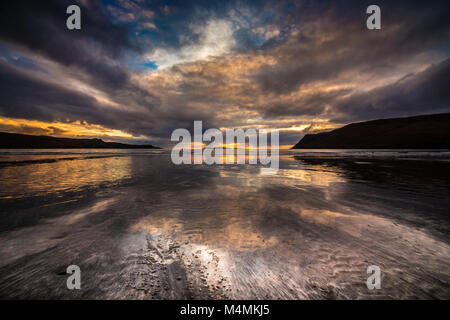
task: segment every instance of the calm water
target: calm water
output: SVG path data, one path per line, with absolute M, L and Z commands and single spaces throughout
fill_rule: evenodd
M 307 151 L 283 151 L 280 157 L 280 170 L 276 176 L 260 176 L 259 166 L 248 165 L 198 166 L 174 166 L 166 150 L 2 150 L 0 156 L 0 298 L 24 298 L 191 299 L 214 298 L 249 299 L 311 299 L 450 298 L 450 161 L 450 152 L 341 150 Z M 67 291 L 65 269 L 70 263 L 80 266 L 82 274 L 82 290 Z M 382 274 L 382 290 L 368 290 L 366 286 L 368 265 L 380 266 Z

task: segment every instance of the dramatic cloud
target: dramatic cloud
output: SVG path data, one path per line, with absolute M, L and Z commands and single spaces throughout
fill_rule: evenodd
M 450 93 L 448 89 L 448 83 L 450 83 L 450 58 L 438 64 L 430 67 L 424 71 L 416 74 L 410 74 L 392 84 L 363 93 L 353 95 L 347 99 L 345 99 L 336 106 L 336 114 L 341 114 L 342 119 L 336 116 L 339 120 L 351 121 L 366 118 L 378 118 L 381 114 L 385 117 L 393 117 L 399 115 L 426 114 L 449 111 L 450 102 Z
M 82 29 L 78 31 L 67 30 L 65 9 L 74 1 L 54 0 L 44 2 L 16 0 L 8 4 L 0 14 L 0 120 L 1 130 L 28 132 L 44 132 L 55 135 L 96 134 L 120 140 L 151 140 L 154 144 L 167 145 L 173 128 L 191 128 L 194 120 L 203 120 L 205 127 L 230 128 L 279 128 L 283 144 L 292 145 L 305 133 L 331 129 L 349 122 L 389 117 L 450 111 L 448 88 L 450 72 L 450 8 L 446 1 L 378 1 L 382 11 L 382 30 L 366 29 L 366 7 L 372 3 L 361 1 L 154 1 L 132 0 L 77 1 L 82 11 Z

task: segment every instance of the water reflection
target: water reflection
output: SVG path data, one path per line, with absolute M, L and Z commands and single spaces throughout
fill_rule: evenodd
M 80 190 L 88 186 L 97 185 L 104 183 L 113 183 L 120 180 L 131 177 L 131 161 L 130 157 L 103 157 L 99 158 L 94 158 L 70 160 L 58 159 L 55 161 L 47 163 L 35 163 L 28 165 L 10 165 L 0 168 L 0 199 L 11 198 L 17 198 L 40 195 L 68 190 Z
M 447 178 L 450 171 L 446 163 L 434 162 L 432 167 L 426 162 L 402 162 L 386 160 L 336 159 L 304 159 L 297 154 L 285 153 L 280 158 L 280 169 L 275 176 L 260 175 L 259 166 L 245 165 L 198 166 L 192 165 L 175 166 L 170 161 L 170 154 L 136 155 L 67 161 L 0 169 L 2 180 L 14 179 L 22 187 L 2 187 L 2 193 L 24 198 L 36 193 L 52 193 L 67 189 L 89 190 L 91 184 L 103 185 L 89 200 L 63 212 L 63 218 L 38 220 L 30 227 L 3 232 L 0 257 L 9 263 L 0 267 L 0 297 L 66 297 L 67 291 L 45 289 L 57 287 L 58 277 L 48 274 L 45 287 L 26 270 L 37 270 L 42 273 L 75 259 L 84 268 L 87 290 L 78 294 L 85 298 L 234 298 L 238 299 L 357 298 L 448 298 L 450 247 L 448 241 L 448 199 L 444 196 L 450 189 Z M 374 292 L 365 289 L 367 265 L 380 265 L 384 274 L 382 290 Z M 18 210 L 23 214 L 36 210 L 30 203 L 29 208 Z M 27 233 L 26 247 L 17 245 Z M 21 252 L 18 256 L 11 253 L 12 247 Z M 35 184 L 27 189 L 22 186 L 27 183 Z M 30 287 L 40 288 L 28 293 Z M 12 286 L 6 279 L 14 280 Z

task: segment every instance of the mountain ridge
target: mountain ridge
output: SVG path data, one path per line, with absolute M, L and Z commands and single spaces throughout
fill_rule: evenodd
M 314 134 L 307 134 L 291 149 L 450 149 L 450 113 L 442 113 L 440 114 L 423 115 L 407 117 L 382 119 L 353 123 L 331 131 Z
M 85 148 L 102 148 L 125 149 L 161 149 L 152 145 L 136 145 L 113 142 L 106 142 L 101 139 L 95 138 L 87 139 L 65 138 L 55 137 L 40 135 L 30 135 L 14 133 L 0 132 L 0 149 L 26 149 L 30 148 L 43 149 L 62 149 Z

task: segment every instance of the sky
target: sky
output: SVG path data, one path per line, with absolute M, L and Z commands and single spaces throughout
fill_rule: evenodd
M 203 128 L 263 128 L 280 130 L 280 145 L 293 146 L 305 134 L 330 130 L 352 122 L 383 118 L 450 112 L 450 7 L 446 1 L 351 1 L 222 1 L 66 0 L 31 1 L 15 0 L 5 4 L 0 13 L 0 131 L 72 137 L 95 137 L 110 141 L 149 143 L 160 146 L 170 146 L 170 134 L 177 128 L 192 129 L 194 120 L 203 120 Z M 68 30 L 66 26 L 66 7 L 76 3 L 81 9 L 81 30 Z M 366 26 L 366 7 L 376 3 L 381 9 L 381 30 L 368 30 Z

